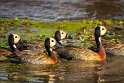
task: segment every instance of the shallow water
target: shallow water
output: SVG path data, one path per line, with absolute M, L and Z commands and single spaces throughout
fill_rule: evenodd
M 107 63 L 103 65 L 104 64 L 100 63 L 86 62 L 77 60 L 71 61 L 67 61 L 61 60 L 60 62 L 55 65 L 40 65 L 22 64 L 14 64 L 6 62 L 1 62 L 0 65 L 0 82 L 5 83 L 14 83 L 12 82 L 19 83 L 25 83 L 29 82 L 34 83 L 32 82 L 39 83 L 76 83 L 110 83 L 114 82 L 115 83 L 123 83 L 124 81 L 124 69 L 123 71 L 124 66 L 124 64 L 123 66 L 124 60 L 123 62 L 124 57 L 108 57 Z
M 27 18 L 36 19 L 44 21 L 52 21 L 67 20 L 92 19 L 101 19 L 124 20 L 124 0 L 0 0 L 0 17 L 12 17 Z

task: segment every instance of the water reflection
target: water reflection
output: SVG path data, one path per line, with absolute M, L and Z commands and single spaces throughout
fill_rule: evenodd
M 95 81 L 94 75 L 95 69 L 94 71 L 94 67 L 101 65 L 100 64 L 85 62 L 84 63 L 81 61 L 64 61 L 61 63 L 59 63 L 55 65 L 38 65 L 20 64 L 0 63 L 1 68 L 0 73 L 0 80 L 3 81 L 9 81 L 13 82 L 11 81 L 28 82 L 46 82 L 50 83 L 67 82 L 65 83 L 72 82 L 90 82 L 88 83 Z
M 57 21 L 66 19 L 67 20 L 71 20 L 86 19 L 109 19 L 124 20 L 124 1 L 122 0 L 88 0 L 20 0 L 22 1 L 16 0 L 1 0 L 0 3 L 0 17 L 12 17 L 27 18 L 36 19 L 44 21 Z
M 73 83 L 77 82 L 80 83 L 84 82 L 85 83 L 100 83 L 117 82 L 123 82 L 124 78 L 124 74 L 123 70 L 124 66 L 123 65 L 123 61 L 124 57 L 120 57 L 116 56 L 117 57 L 108 57 L 107 64 L 98 63 L 94 62 L 86 62 L 77 60 L 71 61 L 64 61 L 57 63 L 59 64 L 53 65 L 40 65 L 22 64 L 16 64 L 4 62 L 2 63 L 1 61 L 0 65 L 1 69 L 0 70 L 0 82 L 7 82 L 9 83 L 17 81 L 22 83 L 25 82 L 30 82 L 43 83 L 41 82 L 50 83 L 71 83 L 69 82 Z

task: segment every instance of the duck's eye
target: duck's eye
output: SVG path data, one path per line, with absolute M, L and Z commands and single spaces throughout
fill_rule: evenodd
M 104 28 L 101 29 L 104 30 Z
M 18 38 L 16 35 L 15 38 Z
M 63 31 L 62 34 L 64 34 Z
M 51 42 L 54 42 L 54 40 L 51 40 Z

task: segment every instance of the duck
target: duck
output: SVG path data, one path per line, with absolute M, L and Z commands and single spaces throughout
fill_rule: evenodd
M 57 42 L 58 46 L 61 46 L 59 47 L 63 46 L 64 42 L 61 40 L 68 38 L 69 34 L 68 36 L 67 33 L 65 31 L 61 30 L 57 30 L 54 35 L 54 37 Z
M 124 56 L 124 44 L 122 43 L 115 43 L 117 44 L 113 44 L 106 47 L 106 50 L 107 54 L 114 56 Z
M 25 47 L 26 46 L 22 43 L 26 40 L 22 40 L 19 35 L 15 34 L 9 34 L 8 39 L 8 44 L 10 48 L 1 47 L 0 50 L 0 61 L 5 60 L 6 60 L 6 57 L 11 54 L 14 53 L 16 53 L 23 50 Z
M 57 56 L 56 52 L 54 52 L 52 48 L 55 46 L 56 42 L 57 41 L 53 38 L 46 38 L 44 43 L 44 47 L 45 47 L 47 53 L 45 53 L 41 51 L 37 52 L 39 51 L 35 52 L 34 51 L 29 49 L 30 50 L 24 50 L 17 55 L 14 55 L 12 58 L 11 56 L 9 60 L 12 62 L 21 63 L 37 64 L 56 64 L 57 62 Z
M 55 49 L 55 50 L 60 57 L 60 58 L 69 59 L 67 60 L 78 59 L 88 61 L 102 61 L 106 60 L 106 52 L 102 44 L 101 39 L 102 36 L 105 35 L 106 31 L 107 33 L 107 29 L 103 26 L 97 26 L 95 29 L 95 33 L 94 34 L 97 48 L 97 52 L 95 52 L 87 48 L 82 48 L 70 46 L 66 46 L 59 48 Z

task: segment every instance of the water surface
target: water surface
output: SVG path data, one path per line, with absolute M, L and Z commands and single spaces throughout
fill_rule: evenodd
M 23 64 L 19 64 L 5 63 L 7 62 L 0 63 L 0 68 L 1 66 L 0 73 L 0 82 L 5 83 L 10 83 L 14 82 L 19 83 L 33 82 L 38 83 L 76 83 L 74 82 L 79 83 L 112 83 L 110 82 L 119 83 L 123 83 L 124 81 L 124 69 L 123 71 L 124 65 L 123 67 L 124 60 L 123 62 L 124 57 L 108 57 L 107 63 L 104 65 L 101 63 L 86 62 L 78 60 L 70 61 L 60 61 L 55 65 L 39 65 Z
M 69 20 L 73 20 L 90 19 L 105 19 L 120 20 L 124 20 L 124 0 L 0 0 L 0 17 L 14 17 L 25 18 L 36 19 L 44 21 L 52 21 Z

